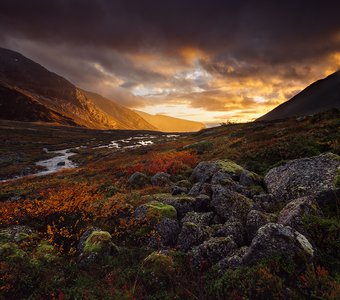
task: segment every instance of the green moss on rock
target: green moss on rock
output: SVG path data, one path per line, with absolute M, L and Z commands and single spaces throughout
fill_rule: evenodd
M 155 274 L 159 275 L 167 273 L 171 273 L 174 269 L 174 262 L 172 257 L 163 253 L 160 251 L 155 251 L 145 258 L 143 264 L 144 264 L 144 268 L 155 273 Z
M 111 240 L 112 238 L 110 233 L 105 231 L 93 231 L 90 235 L 86 240 L 84 246 L 84 253 L 101 253 L 105 252 L 109 249 L 110 249 L 112 244 Z
M 147 210 L 146 216 L 149 218 L 164 219 L 164 218 L 175 219 L 177 218 L 177 212 L 175 208 L 173 206 L 155 201 L 145 204 L 145 206 Z
M 223 171 L 227 173 L 234 174 L 240 174 L 242 173 L 244 169 L 239 165 L 232 161 L 227 159 L 223 160 L 217 161 L 222 170 Z

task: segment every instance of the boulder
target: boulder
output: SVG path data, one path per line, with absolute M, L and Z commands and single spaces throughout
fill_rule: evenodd
M 293 228 L 301 233 L 305 233 L 303 226 L 303 219 L 305 216 L 316 215 L 320 215 L 321 213 L 317 203 L 314 198 L 315 197 L 308 196 L 302 197 L 291 201 L 283 208 L 279 214 L 277 222 L 282 225 L 289 226 Z
M 275 221 L 276 217 L 274 214 L 271 214 L 264 212 L 256 210 L 252 210 L 248 213 L 246 223 L 246 227 L 247 239 L 250 243 L 256 234 L 259 228 L 268 223 L 273 222 Z
M 340 164 L 340 157 L 331 153 L 327 153 L 317 156 L 293 160 L 288 162 L 284 165 L 271 169 L 266 175 L 264 179 L 268 192 L 279 198 L 283 201 L 287 201 L 312 194 L 316 194 L 322 191 L 333 189 L 335 186 L 335 181 Z
M 170 194 L 158 194 L 150 196 L 150 199 L 157 199 L 159 202 L 173 206 L 176 209 L 178 218 L 181 219 L 185 216 L 186 213 L 192 211 L 196 211 L 200 212 L 209 211 L 210 207 L 210 198 L 205 195 L 200 195 L 196 197 L 192 197 L 187 195 L 178 195 L 174 196 Z
M 258 194 L 260 195 L 255 195 L 253 198 L 254 202 L 253 209 L 263 211 L 269 212 L 273 212 L 277 211 L 280 207 L 282 207 L 283 202 L 278 198 L 273 196 L 272 194 Z
M 241 185 L 249 187 L 253 186 L 257 186 L 262 184 L 262 180 L 260 176 L 254 173 L 247 170 L 245 170 L 241 173 L 240 178 L 240 180 L 239 181 Z
M 234 251 L 228 256 L 219 261 L 216 265 L 217 271 L 221 273 L 224 273 L 226 270 L 231 268 L 234 269 L 241 266 L 243 257 L 248 250 L 250 248 L 246 246 L 242 246 L 244 247 L 239 248 Z
M 171 184 L 171 180 L 170 179 L 171 175 L 167 173 L 163 172 L 159 172 L 155 174 L 155 175 L 151 177 L 151 181 L 152 185 L 157 186 L 167 186 Z
M 178 248 L 183 251 L 187 251 L 191 249 L 192 247 L 200 244 L 211 236 L 213 230 L 210 227 L 206 226 L 199 226 L 193 223 L 189 222 L 185 222 L 182 226 L 182 229 L 178 237 L 177 248 Z
M 189 256 L 191 259 L 191 264 L 194 269 L 202 270 L 203 267 L 213 265 L 227 256 L 237 249 L 237 245 L 230 236 L 228 237 L 213 237 L 205 241 L 200 245 L 195 247 L 190 251 Z
M 231 161 L 226 159 L 227 160 L 208 161 L 200 162 L 194 169 L 191 176 L 191 180 L 194 182 L 210 182 L 214 174 L 220 171 L 220 175 L 225 174 L 225 178 L 229 176 L 234 179 L 238 179 L 243 170 L 243 168 L 235 163 Z
M 148 248 L 153 249 L 164 249 L 168 247 L 172 247 L 176 245 L 179 233 L 180 233 L 180 226 L 179 221 L 171 219 L 165 218 L 155 225 L 155 232 L 151 238 L 150 239 L 148 246 Z
M 169 275 L 175 271 L 173 258 L 169 255 L 168 255 L 167 251 L 154 251 L 149 255 L 145 258 L 142 265 L 144 270 L 151 272 L 156 276 L 159 277 L 164 277 L 162 276 L 168 277 Z
M 216 214 L 226 221 L 230 218 L 233 217 L 244 222 L 248 213 L 251 209 L 253 202 L 252 200 L 236 192 L 227 189 L 219 185 L 214 185 L 216 186 L 212 186 L 212 190 L 213 194 L 212 196 L 211 205 Z
M 296 231 L 292 228 L 281 224 L 269 223 L 260 228 L 242 259 L 242 265 L 253 265 L 264 259 L 267 259 L 271 257 L 280 257 L 284 258 L 287 264 L 291 263 L 301 267 L 303 269 L 312 264 L 314 256 L 314 250 L 312 246 L 305 236 Z
M 193 185 L 188 194 L 190 196 L 196 197 L 197 196 L 201 194 L 211 196 L 211 185 L 207 183 L 198 182 Z
M 134 213 L 134 217 L 137 219 L 145 219 L 157 221 L 167 218 L 170 219 L 176 219 L 177 217 L 177 212 L 174 206 L 163 203 L 156 201 L 152 201 L 150 202 L 142 205 L 136 208 L 135 212 Z
M 106 231 L 98 231 L 94 230 L 88 235 L 86 239 L 82 236 L 85 241 L 81 244 L 78 245 L 78 250 L 80 250 L 80 254 L 79 258 L 82 263 L 89 263 L 101 260 L 108 256 L 119 252 L 118 247 L 112 242 L 112 238 L 110 233 Z M 88 234 L 88 232 L 85 233 Z
M 182 187 L 175 185 L 172 189 L 172 190 L 171 194 L 175 196 L 176 195 L 186 194 L 188 191 L 188 189 L 184 187 Z
M 189 222 L 199 226 L 208 226 L 210 223 L 214 215 L 213 212 L 197 213 L 199 212 L 188 212 L 182 220 L 182 223 Z
M 9 242 L 13 242 L 17 243 L 34 236 L 37 234 L 32 231 L 32 229 L 26 226 L 18 225 L 14 225 L 12 226 L 8 226 L 10 227 L 0 229 L 0 243 Z
M 145 174 L 140 172 L 136 172 L 132 174 L 128 180 L 128 185 L 132 188 L 142 188 L 149 184 L 150 182 L 150 178 Z
M 239 220 L 235 219 L 231 219 L 225 223 L 218 228 L 214 234 L 214 236 L 219 237 L 224 237 L 231 236 L 236 243 L 240 246 L 244 244 L 245 242 L 245 229 L 243 225 Z

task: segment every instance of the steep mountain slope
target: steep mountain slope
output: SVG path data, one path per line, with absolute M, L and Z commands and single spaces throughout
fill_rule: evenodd
M 298 116 L 303 116 L 318 113 L 332 108 L 336 108 L 340 109 L 340 70 L 323 79 L 317 81 L 312 84 L 292 98 L 258 119 L 258 121 L 268 121 L 277 119 L 281 119 Z
M 58 75 L 49 71 L 40 65 L 16 52 L 6 49 L 0 48 L 0 119 L 6 119 L 24 121 L 37 121 L 50 122 L 58 124 L 76 125 L 99 129 L 142 129 L 155 130 L 155 128 L 149 124 L 134 112 L 96 94 L 85 92 L 81 90 L 65 79 Z M 99 103 L 97 107 L 96 102 Z
M 82 90 L 83 93 L 99 108 L 107 113 L 111 117 L 117 121 L 117 123 L 121 128 L 130 129 L 140 128 L 152 130 L 157 130 L 159 129 L 153 126 L 145 120 L 137 113 L 106 98 L 98 94 L 91 92 Z
M 201 129 L 205 128 L 205 125 L 203 123 L 192 121 L 176 118 L 163 115 L 152 115 L 144 112 L 138 111 L 136 111 L 141 117 L 161 131 L 168 132 L 190 132 L 197 131 Z

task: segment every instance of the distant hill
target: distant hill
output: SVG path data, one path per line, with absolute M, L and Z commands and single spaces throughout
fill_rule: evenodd
M 309 115 L 335 108 L 340 109 L 340 71 L 338 71 L 321 80 L 316 81 L 292 98 L 277 107 L 268 113 L 257 119 L 257 121 L 267 121 L 292 117 Z
M 190 132 L 197 131 L 201 129 L 205 128 L 205 125 L 203 123 L 192 121 L 176 118 L 163 115 L 152 115 L 144 112 L 138 111 L 135 112 L 139 114 L 139 115 L 149 123 L 157 128 L 161 131 L 168 132 Z
M 42 66 L 16 52 L 6 49 L 0 48 L 0 119 L 37 122 L 37 121 L 58 124 L 82 126 L 89 128 L 104 129 L 115 129 L 158 130 L 135 112 L 97 94 L 81 90 L 62 77 L 48 70 Z

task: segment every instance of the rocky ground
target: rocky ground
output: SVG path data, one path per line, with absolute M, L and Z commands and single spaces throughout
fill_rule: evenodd
M 80 170 L 51 177 L 30 179 L 4 185 L 1 207 L 0 252 L 0 297 L 7 299 L 80 299 L 332 299 L 340 299 L 340 226 L 339 222 L 340 172 L 340 156 L 328 151 L 317 155 L 282 161 L 260 175 L 229 159 L 201 160 L 203 156 L 212 149 L 206 142 L 193 151 L 197 144 L 179 145 L 177 152 L 153 156 L 149 154 L 136 162 L 130 157 L 129 168 L 112 170 L 113 175 L 103 168 L 96 175 Z M 114 185 L 112 180 L 103 181 L 103 176 L 114 176 Z

